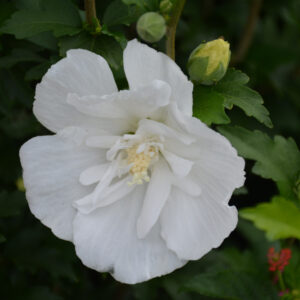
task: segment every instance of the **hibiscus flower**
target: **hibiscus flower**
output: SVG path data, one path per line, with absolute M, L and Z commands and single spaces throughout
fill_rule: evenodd
M 80 49 L 67 51 L 67 56 L 52 66 L 37 86 L 33 110 L 36 118 L 55 135 L 34 137 L 22 146 L 20 153 L 27 198 L 31 212 L 58 237 L 73 242 L 78 256 L 86 266 L 102 272 L 110 272 L 115 279 L 127 283 L 135 283 L 168 273 L 184 265 L 189 260 L 197 260 L 213 248 L 218 247 L 237 225 L 237 209 L 228 203 L 233 191 L 244 184 L 244 163 L 227 139 L 192 116 L 192 95 L 193 85 L 174 62 L 164 54 L 134 40 L 128 43 L 124 53 L 124 68 L 130 89 L 119 91 L 107 62 L 100 56 L 89 51 Z

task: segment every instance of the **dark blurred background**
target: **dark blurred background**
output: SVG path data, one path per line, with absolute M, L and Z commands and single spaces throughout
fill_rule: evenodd
M 113 280 L 109 274 L 100 274 L 83 266 L 75 254 L 73 245 L 57 238 L 30 213 L 25 198 L 21 177 L 22 176 L 18 153 L 20 146 L 31 137 L 48 133 L 37 121 L 32 113 L 35 86 L 52 63 L 60 59 L 59 48 L 60 40 L 48 32 L 46 37 L 34 37 L 17 40 L 13 35 L 0 33 L 0 300 L 17 299 L 51 300 L 68 299 L 179 299 L 218 299 L 210 295 L 200 295 L 183 286 L 192 278 L 209 270 L 231 270 L 241 275 L 236 278 L 244 287 L 248 296 L 240 299 L 278 299 L 270 280 L 268 284 L 261 282 L 259 276 L 268 276 L 266 259 L 264 254 L 270 243 L 265 240 L 263 233 L 258 231 L 249 223 L 241 221 L 238 228 L 225 242 L 219 250 L 211 252 L 198 262 L 191 262 L 186 266 L 170 275 L 134 286 L 123 285 Z M 261 94 L 270 113 L 275 128 L 267 129 L 253 119 L 247 118 L 237 107 L 228 113 L 235 124 L 267 131 L 271 135 L 281 134 L 286 137 L 292 136 L 300 145 L 300 0 L 187 0 L 177 31 L 176 50 L 176 60 L 186 73 L 186 64 L 190 53 L 199 43 L 223 36 L 231 44 L 232 56 L 232 66 L 241 70 L 250 76 L 250 86 Z M 276 185 L 271 181 L 263 179 L 250 173 L 252 163 L 248 162 L 246 189 L 234 196 L 230 202 L 240 208 L 269 200 L 276 192 Z M 10 1 L 0 0 L 0 26 L 13 14 L 24 1 Z M 100 21 L 109 19 L 109 10 L 112 5 L 122 5 L 121 0 L 113 1 L 98 0 L 97 10 Z M 137 37 L 133 17 L 131 25 L 117 27 L 127 39 Z M 208 275 L 203 280 L 207 284 L 232 288 L 232 282 L 224 282 L 224 277 L 210 280 Z M 247 268 L 258 263 L 257 258 L 261 268 L 251 280 L 239 268 Z M 119 86 L 125 86 L 122 71 L 116 74 Z M 164 52 L 164 40 L 152 46 Z M 82 10 L 83 2 L 73 1 Z

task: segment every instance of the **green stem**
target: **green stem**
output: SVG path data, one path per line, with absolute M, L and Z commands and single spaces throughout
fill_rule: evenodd
M 177 25 L 180 18 L 181 13 L 185 4 L 186 0 L 176 0 L 176 1 L 173 5 L 173 6 L 167 28 L 166 48 L 166 52 L 168 56 L 174 60 L 175 60 L 175 38 Z
M 278 280 L 281 291 L 285 291 L 286 289 L 283 278 L 282 273 L 279 269 L 277 272 Z
M 95 0 L 84 0 L 84 6 L 86 15 L 86 19 L 87 23 L 91 26 L 95 26 L 97 28 L 101 28 L 100 23 L 97 17 L 96 13 L 96 9 Z

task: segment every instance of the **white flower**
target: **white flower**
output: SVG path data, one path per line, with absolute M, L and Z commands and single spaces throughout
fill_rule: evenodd
M 110 272 L 115 279 L 127 283 L 135 283 L 168 273 L 182 266 L 189 260 L 199 259 L 213 248 L 218 247 L 237 225 L 237 209 L 227 205 L 234 189 L 244 185 L 244 161 L 226 139 L 192 116 L 192 84 L 173 61 L 162 54 L 135 40 L 129 42 L 124 52 L 124 67 L 130 89 L 118 91 L 111 71 L 102 57 L 85 50 L 69 50 L 66 57 L 51 67 L 37 87 L 34 108 L 35 115 L 41 123 L 56 135 L 34 137 L 22 146 L 20 153 L 28 202 L 32 213 L 61 238 L 74 242 L 77 254 L 85 265 L 96 270 Z

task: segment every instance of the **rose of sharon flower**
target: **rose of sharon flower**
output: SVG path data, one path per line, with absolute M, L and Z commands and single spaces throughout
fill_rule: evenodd
M 51 67 L 37 87 L 33 111 L 38 120 L 55 135 L 34 137 L 22 146 L 20 153 L 28 202 L 32 213 L 61 238 L 73 242 L 78 256 L 86 266 L 102 272 L 110 272 L 116 280 L 132 284 L 171 272 L 182 266 L 189 260 L 197 260 L 213 248 L 218 247 L 237 225 L 237 209 L 227 204 L 234 189 L 244 185 L 244 160 L 237 156 L 237 152 L 225 138 L 192 116 L 192 94 L 193 86 L 177 65 L 169 57 L 134 40 L 128 43 L 124 53 L 124 67 L 130 90 L 118 91 L 111 71 L 106 61 L 100 56 L 86 50 L 69 50 L 66 57 Z

